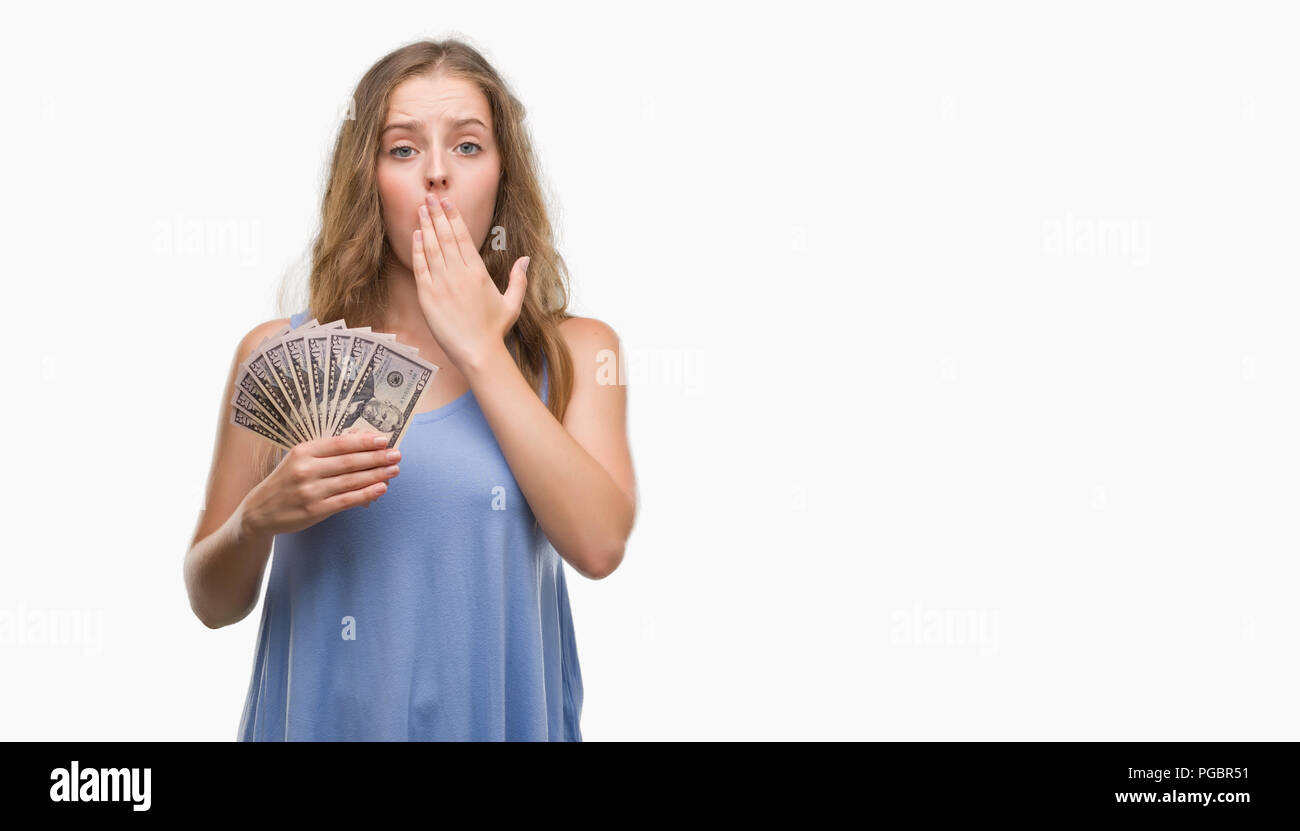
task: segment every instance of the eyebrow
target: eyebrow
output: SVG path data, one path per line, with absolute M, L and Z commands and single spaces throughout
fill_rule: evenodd
M 404 121 L 391 123 L 385 126 L 381 131 L 381 135 L 386 134 L 388 131 L 396 129 L 403 129 L 411 131 L 417 131 L 425 125 L 421 120 L 413 119 Z M 464 126 L 470 124 L 477 124 L 485 130 L 487 129 L 487 125 L 479 119 L 475 117 L 463 117 L 454 121 L 451 125 L 452 129 L 459 129 Z

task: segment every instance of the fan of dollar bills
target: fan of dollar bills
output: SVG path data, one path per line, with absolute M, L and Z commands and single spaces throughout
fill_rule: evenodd
M 395 335 L 370 331 L 370 327 L 348 329 L 342 319 L 321 326 L 315 318 L 292 330 L 288 325 L 263 341 L 237 369 L 229 420 L 286 449 L 315 438 L 363 431 L 389 435 L 389 448 L 399 446 L 417 403 L 439 367 L 417 357 L 417 349 L 397 342 Z

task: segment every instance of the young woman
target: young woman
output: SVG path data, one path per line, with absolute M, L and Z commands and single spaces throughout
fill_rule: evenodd
M 382 58 L 363 76 L 354 93 L 355 117 L 345 120 L 337 138 L 311 264 L 309 309 L 257 326 L 239 344 L 227 383 L 205 506 L 183 566 L 194 614 L 211 629 L 242 621 L 255 606 L 266 563 L 275 548 L 239 740 L 581 740 L 582 681 L 562 562 L 589 579 L 601 579 L 619 566 L 636 514 L 637 492 L 625 427 L 626 391 L 609 359 L 620 354 L 617 335 L 602 321 L 569 315 L 564 261 L 555 250 L 521 104 L 479 52 L 459 41 L 412 43 Z M 285 452 L 226 419 L 239 364 L 272 332 L 315 318 L 390 333 L 440 368 L 421 397 L 398 452 L 375 447 L 364 433 L 306 441 Z

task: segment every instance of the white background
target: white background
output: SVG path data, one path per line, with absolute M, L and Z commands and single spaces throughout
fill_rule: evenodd
M 622 567 L 602 582 L 568 573 L 585 692 L 584 739 L 1300 739 L 1297 714 L 1298 270 L 1296 243 L 1300 56 L 1286 3 L 657 3 L 635 9 L 597 4 L 219 4 L 212 7 L 51 5 L 0 25 L 0 172 L 9 375 L 4 388 L 4 548 L 0 576 L 0 739 L 233 739 L 247 691 L 261 606 L 240 624 L 209 631 L 191 614 L 180 570 L 203 496 L 225 374 L 238 339 L 255 324 L 305 307 L 275 304 L 283 278 L 300 291 L 339 111 L 368 65 L 418 37 L 464 36 L 494 63 L 526 104 L 579 314 L 609 322 L 644 372 L 629 385 L 629 426 L 642 506 Z M 234 250 L 159 251 L 159 230 L 188 226 L 242 228 L 249 243 Z M 86 627 L 65 643 L 30 638 L 14 627 L 67 614 Z

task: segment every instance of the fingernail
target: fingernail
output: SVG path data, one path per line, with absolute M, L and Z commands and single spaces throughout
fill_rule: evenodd
M 388 444 L 388 437 L 383 435 L 377 435 L 373 438 L 373 442 L 375 446 L 382 446 Z
M 439 201 L 440 205 L 446 210 L 451 208 L 451 204 L 449 199 L 444 198 Z
M 524 257 L 523 270 L 526 276 L 526 274 L 531 261 L 531 257 Z

